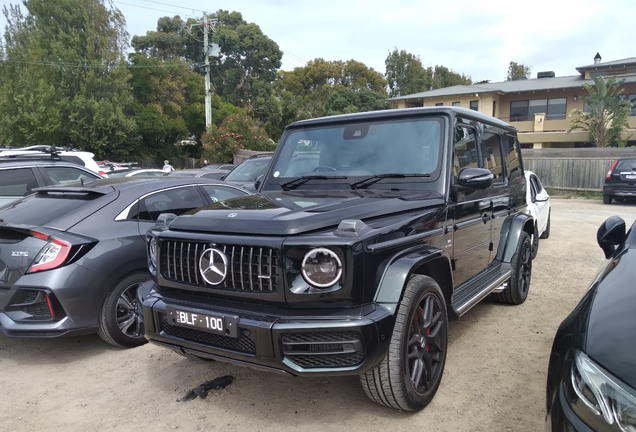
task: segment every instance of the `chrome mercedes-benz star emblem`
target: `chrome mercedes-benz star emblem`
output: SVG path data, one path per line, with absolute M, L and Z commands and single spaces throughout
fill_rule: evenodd
M 225 254 L 214 248 L 207 248 L 202 254 L 199 260 L 199 270 L 203 279 L 210 284 L 217 285 L 224 281 L 225 277 L 226 277 L 228 264 Z
M 231 218 L 233 218 L 237 216 L 237 213 L 231 213 L 226 217 Z

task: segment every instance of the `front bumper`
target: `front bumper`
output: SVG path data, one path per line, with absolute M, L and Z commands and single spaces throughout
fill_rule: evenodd
M 151 342 L 171 349 L 214 359 L 291 375 L 357 375 L 375 367 L 386 355 L 394 323 L 394 317 L 390 310 L 378 304 L 373 304 L 347 309 L 323 309 L 297 310 L 268 308 L 248 304 L 197 298 L 195 304 L 190 297 L 181 297 L 172 293 L 167 297 L 154 290 L 154 282 L 150 281 L 138 289 L 138 300 L 143 310 L 145 337 Z M 169 313 L 173 308 L 202 314 L 231 316 L 238 317 L 238 337 L 231 337 L 196 329 L 175 325 Z
M 593 432 L 577 415 L 572 409 L 568 403 L 565 396 L 563 386 L 559 383 L 552 405 L 548 410 L 548 415 L 546 416 L 545 431 L 548 432 Z

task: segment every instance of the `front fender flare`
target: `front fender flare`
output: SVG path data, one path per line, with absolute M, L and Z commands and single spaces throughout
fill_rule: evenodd
M 418 271 L 417 269 L 433 261 L 439 260 L 441 265 L 445 265 L 450 275 L 450 259 L 444 251 L 436 248 L 426 248 L 408 252 L 402 255 L 394 257 L 384 271 L 378 285 L 374 301 L 382 305 L 395 313 L 396 307 L 402 297 L 404 288 L 410 276 Z

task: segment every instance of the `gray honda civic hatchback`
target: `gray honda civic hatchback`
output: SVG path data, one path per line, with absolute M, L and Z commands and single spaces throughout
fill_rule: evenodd
M 36 193 L 0 208 L 0 329 L 8 337 L 54 337 L 72 334 L 98 333 L 104 340 L 114 345 L 132 347 L 145 343 L 136 305 L 136 290 L 141 283 L 149 279 L 146 255 L 145 234 L 162 213 L 182 214 L 193 209 L 234 197 L 247 195 L 246 190 L 212 180 L 174 177 L 170 178 L 121 178 L 103 179 L 77 184 L 34 189 Z

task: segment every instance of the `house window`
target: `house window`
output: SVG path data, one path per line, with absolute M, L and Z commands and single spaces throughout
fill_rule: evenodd
M 478 111 L 478 101 L 476 100 L 472 101 L 470 101 L 470 109 L 473 110 Z
M 436 103 L 435 106 L 443 106 L 443 103 Z
M 554 98 L 552 99 L 541 99 L 525 101 L 515 101 L 511 102 L 510 115 L 510 121 L 534 121 L 535 114 L 542 113 L 546 113 L 546 120 L 561 120 L 566 118 L 566 98 Z
M 460 102 L 459 101 L 457 102 L 452 102 L 452 106 L 458 107 L 460 106 Z

